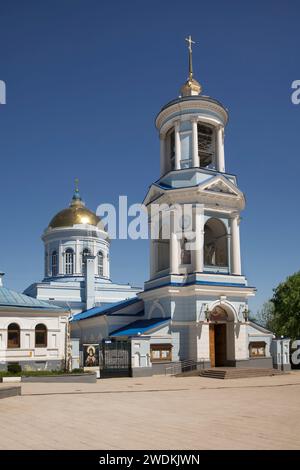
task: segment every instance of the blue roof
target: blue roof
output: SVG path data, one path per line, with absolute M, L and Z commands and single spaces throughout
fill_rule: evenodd
M 166 318 L 157 318 L 138 320 L 127 325 L 112 332 L 110 336 L 116 337 L 121 336 L 133 336 L 146 333 L 151 330 L 158 326 L 163 324 L 169 322 L 170 317 Z
M 4 287 L 0 287 L 0 306 L 18 307 L 25 308 L 29 308 L 59 310 L 63 310 L 62 308 L 50 303 L 33 298 Z
M 95 307 L 90 309 L 74 315 L 71 321 L 79 321 L 88 318 L 96 316 L 106 315 L 110 315 L 126 306 L 135 304 L 137 302 L 142 301 L 136 297 L 131 299 L 111 304 L 107 304 L 103 306 Z M 139 312 L 133 315 L 143 314 Z M 123 313 L 127 316 L 131 313 Z

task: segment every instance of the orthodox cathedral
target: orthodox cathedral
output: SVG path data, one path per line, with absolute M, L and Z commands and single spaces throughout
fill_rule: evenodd
M 103 226 L 99 217 L 86 207 L 79 193 L 78 180 L 76 180 L 76 187 L 69 207 L 62 210 L 53 217 L 43 234 L 42 238 L 45 249 L 45 276 L 43 281 L 29 286 L 24 293 L 32 297 L 49 302 L 68 309 L 73 313 L 81 312 L 92 307 L 109 304 L 134 297 L 141 289 L 133 288 L 129 285 L 114 284 L 110 279 L 110 260 L 109 256 L 110 242 L 108 235 Z
M 150 238 L 149 278 L 144 285 L 144 290 L 114 283 L 110 279 L 109 237 L 99 217 L 85 206 L 77 186 L 69 207 L 54 216 L 42 236 L 45 248 L 45 271 L 43 280 L 28 287 L 23 294 L 22 302 L 38 302 L 30 308 L 39 308 L 39 315 L 55 313 L 59 323 L 65 325 L 67 313 L 71 337 L 78 342 L 82 357 L 85 349 L 99 347 L 100 369 L 103 376 L 127 375 L 140 376 L 163 373 L 188 362 L 200 367 L 232 366 L 239 367 L 272 368 L 271 344 L 273 336 L 271 332 L 248 320 L 248 299 L 255 295 L 255 288 L 248 285 L 241 266 L 240 235 L 240 214 L 245 206 L 245 196 L 238 186 L 236 176 L 226 172 L 224 148 L 224 132 L 228 119 L 228 111 L 219 101 L 203 94 L 201 85 L 194 77 L 192 63 L 192 40 L 189 36 L 189 76 L 180 91 L 180 96 L 164 105 L 156 117 L 156 126 L 160 142 L 160 178 L 150 186 L 144 200 L 148 213 L 150 225 L 156 224 L 157 237 Z M 194 234 L 193 250 L 187 238 L 182 236 L 182 227 Z M 188 204 L 191 209 L 190 216 L 180 216 L 181 209 Z M 34 331 L 28 341 L 35 357 Z M 23 340 L 15 333 L 13 347 L 17 348 Z M 3 326 L 3 351 L 6 347 L 7 333 Z M 51 356 L 44 347 L 45 368 Z M 31 322 L 32 330 L 42 322 L 37 319 Z M 44 324 L 44 346 L 47 342 L 47 330 Z M 170 234 L 167 238 L 162 235 L 166 226 Z M 157 214 L 157 205 L 167 208 Z M 19 328 L 18 321 L 14 319 L 14 329 Z M 0 358 L 1 354 L 1 326 L 0 322 Z M 40 355 L 43 348 L 39 345 L 38 350 Z

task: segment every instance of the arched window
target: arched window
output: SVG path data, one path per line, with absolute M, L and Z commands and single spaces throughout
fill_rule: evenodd
M 57 253 L 56 251 L 53 251 L 51 257 L 51 270 L 52 276 L 57 276 L 58 272 Z
M 189 248 L 189 243 L 187 239 L 185 238 L 183 238 L 181 242 L 181 264 L 191 264 L 191 251 Z
M 73 274 L 74 270 L 74 253 L 72 249 L 70 248 L 68 248 L 65 253 L 65 273 L 68 274 Z
M 170 162 L 170 169 L 173 170 L 175 169 L 175 133 L 173 128 L 168 135 L 169 148 Z
M 11 323 L 8 327 L 8 331 L 7 348 L 11 349 L 12 348 L 20 348 L 20 329 L 19 325 L 15 323 Z
M 103 266 L 104 256 L 102 251 L 99 251 L 97 256 L 98 270 L 98 276 L 103 276 Z
M 35 329 L 35 347 L 38 348 L 47 347 L 47 329 L 45 325 L 43 324 L 38 324 Z
M 87 248 L 85 248 L 82 253 L 82 274 L 85 274 L 86 272 L 86 258 L 89 254 L 90 256 L 90 250 Z
M 224 267 L 228 266 L 228 252 L 227 235 L 227 231 L 225 226 L 222 221 L 214 218 L 210 218 L 206 223 L 204 229 L 204 264 L 207 266 L 213 266 Z
M 214 129 L 211 127 L 198 122 L 198 151 L 200 162 L 200 167 L 206 167 L 211 165 L 214 163 L 215 149 L 215 138 Z

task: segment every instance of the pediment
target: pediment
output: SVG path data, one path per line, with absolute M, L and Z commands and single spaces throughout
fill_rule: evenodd
M 164 194 L 164 190 L 162 189 L 158 186 L 153 184 L 149 189 L 147 193 L 143 202 L 144 205 L 147 205 L 153 202 L 157 199 Z
M 236 187 L 233 183 L 222 176 L 217 176 L 207 181 L 198 187 L 198 191 L 205 191 L 215 193 L 219 193 L 238 197 L 242 195 L 241 191 Z

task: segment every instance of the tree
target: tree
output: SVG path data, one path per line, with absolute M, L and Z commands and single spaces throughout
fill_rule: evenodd
M 271 300 L 267 300 L 263 305 L 261 309 L 257 312 L 257 316 L 256 318 L 259 324 L 271 331 L 274 331 L 274 315 L 275 311 L 274 304 Z
M 290 276 L 274 290 L 274 294 L 271 301 L 274 306 L 274 312 L 270 319 L 271 329 L 278 335 L 282 335 L 290 337 L 292 339 L 300 338 L 300 271 Z

